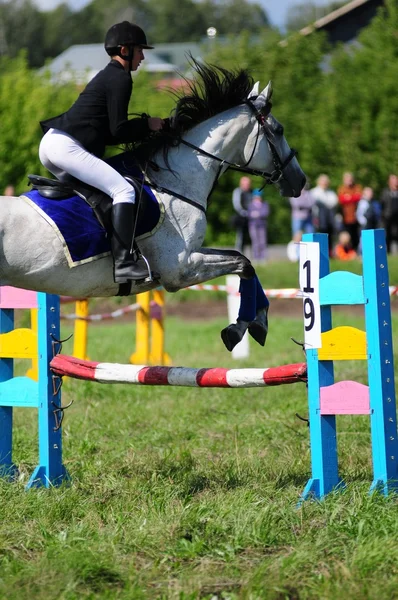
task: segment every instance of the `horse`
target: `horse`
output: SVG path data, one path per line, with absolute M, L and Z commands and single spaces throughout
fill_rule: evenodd
M 151 281 L 133 283 L 128 294 L 134 295 L 161 286 L 169 293 L 228 274 L 240 275 L 242 296 L 250 295 L 250 310 L 246 308 L 235 323 L 223 330 L 222 338 L 229 351 L 239 342 L 247 328 L 258 343 L 264 343 L 268 328 L 268 301 L 264 301 L 254 269 L 249 260 L 237 251 L 202 247 L 206 228 L 206 211 L 208 198 L 219 177 L 229 168 L 252 175 L 263 177 L 266 183 L 277 186 L 282 196 L 299 196 L 305 183 L 305 176 L 297 160 L 296 151 L 290 148 L 284 136 L 284 128 L 271 113 L 272 86 L 270 82 L 260 94 L 259 87 L 245 71 L 231 71 L 194 62 L 195 78 L 188 83 L 189 89 L 180 94 L 172 113 L 168 130 L 157 133 L 142 148 L 143 155 L 147 152 L 145 175 L 164 211 L 163 219 L 151 234 L 138 240 L 139 249 L 148 260 L 156 277 Z M 81 298 L 117 296 L 120 292 L 119 287 L 113 280 L 113 261 L 109 253 L 94 261 L 70 269 L 64 250 L 64 243 L 45 217 L 22 197 L 0 197 L 0 284 L 49 293 Z

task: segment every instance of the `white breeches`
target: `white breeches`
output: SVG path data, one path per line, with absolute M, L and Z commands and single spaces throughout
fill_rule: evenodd
M 55 129 L 50 129 L 42 138 L 39 149 L 39 157 L 42 164 L 61 181 L 65 172 L 82 181 L 108 194 L 113 199 L 113 204 L 125 202 L 130 203 L 135 203 L 135 192 L 133 187 L 116 171 L 106 163 L 89 152 L 75 139 L 62 131 Z

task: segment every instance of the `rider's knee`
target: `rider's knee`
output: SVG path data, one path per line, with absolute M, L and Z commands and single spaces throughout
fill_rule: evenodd
M 135 202 L 135 191 L 133 187 L 129 186 L 124 189 L 118 190 L 117 190 L 113 197 L 113 204 L 122 203 L 127 203 L 134 204 Z

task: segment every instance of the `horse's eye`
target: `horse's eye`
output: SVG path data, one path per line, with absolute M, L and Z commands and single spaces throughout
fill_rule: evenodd
M 278 126 L 275 131 L 275 134 L 279 136 L 282 136 L 284 133 L 284 127 L 282 125 L 278 125 Z

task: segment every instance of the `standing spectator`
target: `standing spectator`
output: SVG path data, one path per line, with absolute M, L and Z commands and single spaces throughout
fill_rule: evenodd
M 4 190 L 4 191 L 3 195 L 6 196 L 11 196 L 11 197 L 15 196 L 15 189 L 13 185 L 8 185 Z
M 242 253 L 245 242 L 248 238 L 248 207 L 252 199 L 251 182 L 249 177 L 242 177 L 240 180 L 239 187 L 233 190 L 232 201 L 235 212 L 233 221 L 236 231 L 235 249 Z
M 356 214 L 357 220 L 360 226 L 361 230 L 368 229 L 375 229 L 380 226 L 381 208 L 380 204 L 374 197 L 374 193 L 372 187 L 365 187 L 362 192 L 362 196 L 358 204 Z
M 266 256 L 267 242 L 267 220 L 269 213 L 269 204 L 262 199 L 262 191 L 257 189 L 253 191 L 252 200 L 248 207 L 248 219 L 249 231 L 252 247 L 252 256 L 253 260 L 260 261 L 265 260 Z
M 314 199 L 309 190 L 309 181 L 307 178 L 307 182 L 300 196 L 296 198 L 292 197 L 289 200 L 292 210 L 292 215 L 291 219 L 292 227 L 292 236 L 294 237 L 296 233 L 300 231 L 304 233 L 313 233 L 314 231 L 312 216 L 312 207 L 314 203 Z
M 386 233 L 386 240 L 387 252 L 391 253 L 391 242 L 394 241 L 398 242 L 398 176 L 394 174 L 390 174 L 388 180 L 388 186 L 383 191 L 381 195 L 382 220 Z
M 343 174 L 343 184 L 338 189 L 338 198 L 341 206 L 343 221 L 343 229 L 350 234 L 352 247 L 356 252 L 359 242 L 359 225 L 356 216 L 357 205 L 362 196 L 362 189 L 360 185 L 355 183 L 353 173 L 347 172 Z
M 317 186 L 310 190 L 314 203 L 312 210 L 314 226 L 317 232 L 328 234 L 329 254 L 331 257 L 333 253 L 333 238 L 335 222 L 335 214 L 338 203 L 338 198 L 335 192 L 329 188 L 330 182 L 329 177 L 325 174 L 321 174 L 317 180 Z
M 372 187 L 365 187 L 362 192 L 362 196 L 357 206 L 356 217 L 360 227 L 361 232 L 367 229 L 376 229 L 380 226 L 381 214 L 381 205 L 374 197 L 374 193 Z M 362 240 L 361 238 L 358 248 L 358 253 L 362 255 Z

